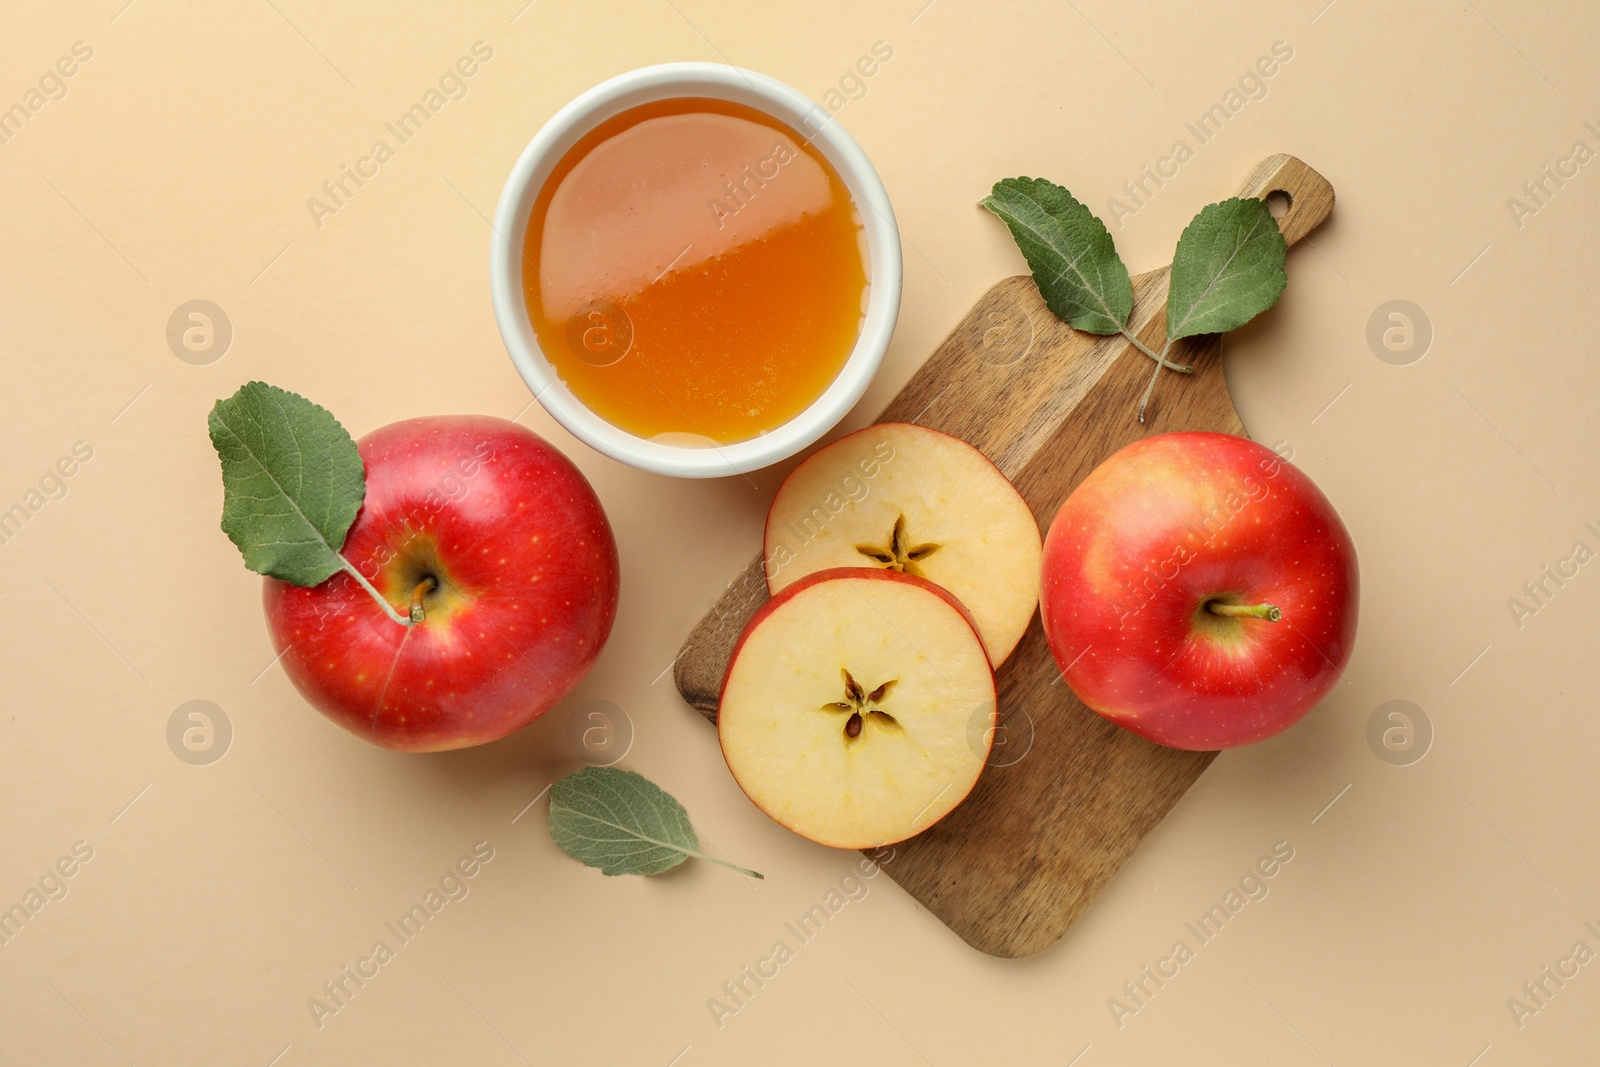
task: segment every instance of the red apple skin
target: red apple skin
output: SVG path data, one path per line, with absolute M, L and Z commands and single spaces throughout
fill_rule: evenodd
M 1245 438 L 1219 433 L 1185 432 L 1151 436 L 1125 447 L 1093 471 L 1070 495 L 1051 524 L 1044 546 L 1041 615 L 1050 647 L 1071 689 L 1091 710 L 1151 741 L 1179 749 L 1208 750 L 1236 747 L 1272 737 L 1302 718 L 1338 680 L 1350 656 L 1356 632 L 1359 582 L 1354 544 L 1330 502 L 1304 474 L 1270 450 Z M 1243 604 L 1272 604 L 1282 611 L 1281 621 L 1217 616 L 1203 606 L 1219 595 Z
M 357 442 L 366 473 L 366 497 L 343 546 L 343 554 L 403 616 L 418 585 L 433 577 L 439 587 L 423 596 L 424 621 L 407 627 L 393 620 L 356 580 L 343 571 L 312 589 L 266 578 L 263 601 L 271 639 L 293 684 L 310 703 L 339 725 L 380 746 L 403 751 L 435 751 L 472 746 L 500 738 L 538 719 L 577 685 L 595 661 L 613 627 L 619 588 L 619 563 L 613 533 L 598 499 L 582 473 L 556 448 L 526 429 L 504 420 L 479 416 L 422 417 L 385 426 Z

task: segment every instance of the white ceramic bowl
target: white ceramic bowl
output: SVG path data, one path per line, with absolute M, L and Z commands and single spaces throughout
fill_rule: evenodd
M 496 212 L 490 259 L 490 276 L 494 310 L 501 335 L 518 372 L 548 412 L 570 432 L 604 454 L 642 469 L 682 477 L 718 477 L 753 471 L 795 454 L 830 430 L 860 399 L 879 365 L 893 332 L 901 298 L 902 260 L 897 226 L 884 186 L 861 148 L 825 108 L 783 83 L 754 72 L 720 64 L 685 62 L 646 67 L 620 75 L 589 89 L 560 110 L 536 134 L 511 170 Z M 786 423 L 751 440 L 715 447 L 678 446 L 640 438 L 604 420 L 570 392 L 539 348 L 525 303 L 522 247 L 534 202 L 545 180 L 563 155 L 595 125 L 625 110 L 654 100 L 703 96 L 731 101 L 764 111 L 810 139 L 848 186 L 864 227 L 868 250 L 868 306 L 855 348 L 830 386 L 808 407 Z

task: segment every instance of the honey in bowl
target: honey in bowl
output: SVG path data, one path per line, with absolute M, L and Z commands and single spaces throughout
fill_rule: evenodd
M 836 377 L 856 344 L 866 306 L 867 278 L 863 228 L 848 189 L 824 156 L 790 127 L 758 110 L 723 100 L 686 98 L 653 102 L 624 111 L 592 129 L 561 158 L 535 200 L 524 245 L 524 288 L 528 311 L 541 350 L 574 396 L 606 421 L 638 437 L 676 444 L 730 444 L 756 437 L 791 420 L 821 395 Z

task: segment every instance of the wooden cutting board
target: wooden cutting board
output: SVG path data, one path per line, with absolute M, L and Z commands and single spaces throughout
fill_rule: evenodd
M 869 853 L 890 876 L 973 947 L 992 955 L 1021 958 L 1053 944 L 1216 756 L 1161 747 L 1116 727 L 1086 709 L 1062 682 L 1036 615 L 1027 633 L 997 674 L 1000 719 L 993 754 L 971 795 L 945 819 L 911 840 Z M 1170 359 L 1194 364 L 1192 376 L 1163 371 L 1142 425 L 1134 417 L 1154 364 L 1119 336 L 1101 338 L 1073 330 L 1047 310 L 1030 276 L 1007 277 L 986 293 L 877 420 L 915 422 L 959 436 L 983 451 L 1017 486 L 1044 530 L 1069 492 L 1112 452 L 1143 436 L 1183 429 L 1246 434 L 1226 388 L 1218 335 L 1190 338 L 1175 345 Z M 676 663 L 675 680 L 683 697 L 715 723 L 720 686 L 735 639 L 767 596 L 759 555 L 690 634 Z M 1244 182 L 1239 195 L 1267 198 L 1290 246 L 1327 218 L 1335 200 L 1330 183 L 1296 158 L 1279 154 L 1263 161 Z M 1135 277 L 1130 331 L 1158 352 L 1164 340 L 1169 267 Z

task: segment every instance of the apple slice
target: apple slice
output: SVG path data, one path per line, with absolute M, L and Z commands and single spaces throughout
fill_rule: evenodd
M 1003 473 L 978 450 L 950 434 L 907 423 L 883 423 L 853 433 L 816 452 L 793 470 L 780 488 L 769 511 L 763 540 L 769 592 L 776 594 L 809 573 L 837 567 L 878 567 L 927 579 L 951 592 L 970 612 L 994 666 L 1003 662 L 1023 635 L 1038 603 L 1042 550 L 1039 528 L 1028 506 Z
M 718 715 L 719 740 L 729 768 L 746 795 L 774 820 L 812 841 L 839 848 L 870 848 L 901 841 L 933 825 L 967 796 L 985 764 L 992 744 L 996 697 L 992 670 L 971 618 L 949 593 L 926 581 L 888 569 L 842 568 L 814 573 L 788 587 L 759 610 L 739 638 L 724 681 Z

